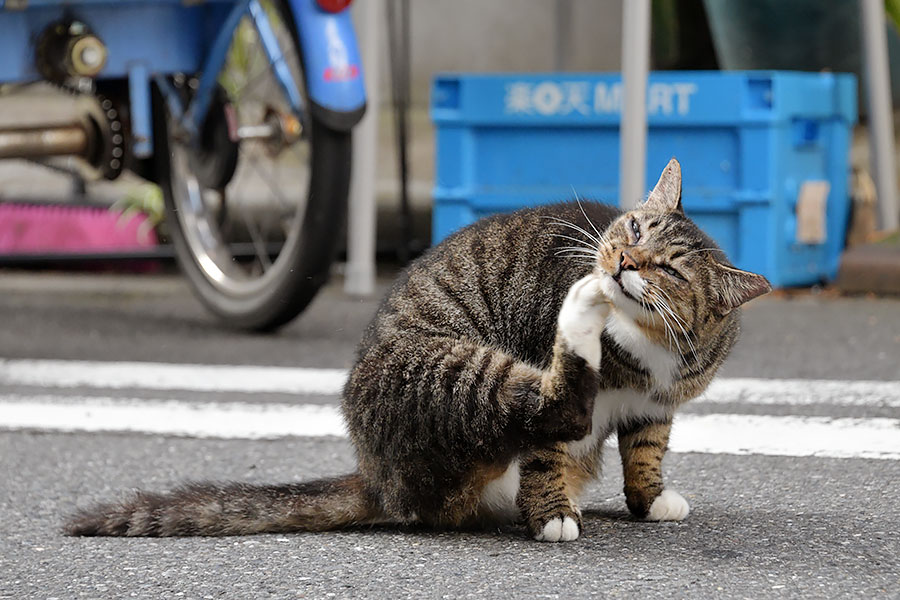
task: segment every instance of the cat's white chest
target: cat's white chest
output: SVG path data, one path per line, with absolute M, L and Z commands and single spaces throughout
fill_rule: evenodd
M 615 311 L 609 315 L 606 325 L 606 331 L 618 345 L 638 361 L 650 374 L 655 389 L 663 390 L 669 388 L 673 384 L 678 367 L 678 355 L 660 346 L 648 338 L 637 324 L 627 315 L 619 311 Z
M 621 423 L 642 418 L 656 420 L 662 420 L 668 416 L 667 408 L 652 400 L 648 393 L 630 389 L 600 391 L 595 400 L 592 421 L 592 432 L 584 438 L 567 444 L 569 452 L 574 456 L 579 457 L 586 455 Z

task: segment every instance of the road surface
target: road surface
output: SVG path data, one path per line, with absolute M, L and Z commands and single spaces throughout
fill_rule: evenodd
M 698 598 L 823 597 L 900 597 L 900 310 L 900 301 L 808 295 L 762 298 L 747 307 L 743 338 L 708 394 L 687 406 L 676 423 L 665 469 L 669 486 L 683 493 L 693 510 L 683 523 L 650 524 L 632 520 L 625 509 L 615 452 L 608 452 L 603 480 L 588 490 L 583 538 L 568 544 L 538 544 L 518 530 L 456 533 L 384 529 L 212 539 L 72 539 L 59 534 L 62 518 L 78 506 L 119 496 L 136 486 L 160 491 L 185 480 L 293 481 L 350 471 L 355 461 L 335 408 L 339 389 L 360 334 L 378 301 L 343 297 L 339 280 L 327 287 L 302 317 L 276 335 L 251 335 L 225 331 L 197 305 L 178 276 L 83 276 L 10 273 L 0 275 L 0 572 L 0 598 L 421 598 L 476 598 L 685 597 Z

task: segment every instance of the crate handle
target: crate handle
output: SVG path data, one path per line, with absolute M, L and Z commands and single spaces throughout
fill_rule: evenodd
M 460 107 L 460 83 L 459 79 L 449 78 L 437 78 L 434 83 L 432 95 L 432 106 L 434 109 L 447 110 L 458 110 Z
M 799 148 L 817 145 L 820 139 L 820 123 L 816 120 L 804 118 L 793 118 L 791 127 L 792 135 L 792 142 L 795 148 Z

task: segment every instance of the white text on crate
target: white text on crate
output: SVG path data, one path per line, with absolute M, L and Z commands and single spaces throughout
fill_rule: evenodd
M 619 82 L 610 84 L 603 82 L 593 84 L 586 81 L 545 81 L 537 83 L 525 81 L 507 83 L 504 105 L 506 114 L 529 114 L 551 116 L 578 114 L 584 115 L 617 113 L 621 111 L 622 97 L 622 86 Z M 653 83 L 648 86 L 647 97 L 647 109 L 649 115 L 687 115 L 690 111 L 692 96 L 698 92 L 697 84 L 690 82 L 675 82 L 671 83 Z

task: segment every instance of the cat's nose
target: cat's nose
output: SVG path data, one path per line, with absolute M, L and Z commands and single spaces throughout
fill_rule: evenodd
M 638 265 L 633 256 L 626 250 L 622 252 L 620 260 L 620 271 L 625 270 L 638 270 Z

